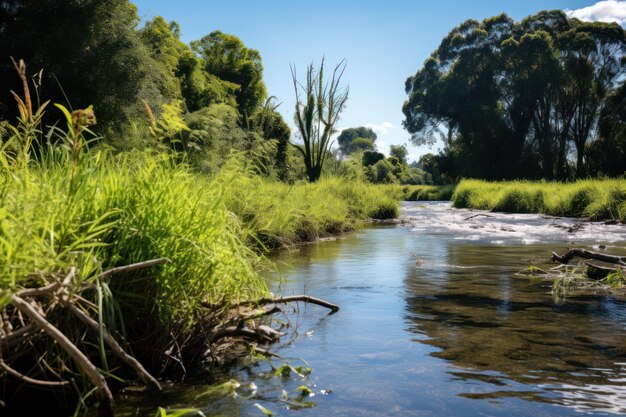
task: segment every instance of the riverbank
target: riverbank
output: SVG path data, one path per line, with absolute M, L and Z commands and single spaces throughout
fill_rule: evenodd
M 215 177 L 199 174 L 168 156 L 135 152 L 115 156 L 104 153 L 89 153 L 78 159 L 61 149 L 53 149 L 40 161 L 20 165 L 2 155 L 0 182 L 2 209 L 0 213 L 0 233 L 3 249 L 0 254 L 0 273 L 4 380 L 10 394 L 26 381 L 71 395 L 70 379 L 86 394 L 95 385 L 100 395 L 119 379 L 131 380 L 145 372 L 153 376 L 184 374 L 187 366 L 219 357 L 221 343 L 240 328 L 236 325 L 260 317 L 254 308 L 232 310 L 240 302 L 269 296 L 268 288 L 255 269 L 265 250 L 355 229 L 369 217 L 389 218 L 398 215 L 398 201 L 379 187 L 335 178 L 323 179 L 316 183 L 288 185 L 252 175 L 234 161 Z M 59 330 L 58 338 L 32 329 L 49 325 Z M 14 407 L 9 393 L 3 400 Z M 111 338 L 118 340 L 117 347 L 109 343 Z M 44 317 L 47 324 L 34 322 Z M 134 356 L 122 355 L 119 348 Z M 24 300 L 34 308 L 23 307 Z
M 605 180 L 581 180 L 571 183 L 540 182 L 522 181 L 500 182 L 491 182 L 476 180 L 463 180 L 457 186 L 452 197 L 454 207 L 487 210 L 498 212 L 525 213 L 538 213 L 556 216 L 567 217 L 588 218 L 592 220 L 602 220 L 626 222 L 626 179 L 607 179 Z

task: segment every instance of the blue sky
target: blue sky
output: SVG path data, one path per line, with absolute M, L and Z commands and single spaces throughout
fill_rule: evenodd
M 293 124 L 294 95 L 289 65 L 294 63 L 301 73 L 310 62 L 318 63 L 325 55 L 327 64 L 332 65 L 345 57 L 348 66 L 344 78 L 350 88 L 350 98 L 346 109 L 337 125 L 338 129 L 366 125 L 375 129 L 379 136 L 377 143 L 379 149 L 387 154 L 390 144 L 408 144 L 408 133 L 401 128 L 403 117 L 401 108 L 405 99 L 404 84 L 407 77 L 415 73 L 432 51 L 437 48 L 441 40 L 453 27 L 470 18 L 481 19 L 505 12 L 516 20 L 545 9 L 579 10 L 577 15 L 584 18 L 625 21 L 626 2 L 604 1 L 590 9 L 582 9 L 594 5 L 595 1 L 565 0 L 447 0 L 431 1 L 389 0 L 385 1 L 361 0 L 239 0 L 202 1 L 184 0 L 135 0 L 141 19 L 147 19 L 160 15 L 181 25 L 183 40 L 187 42 L 198 39 L 214 30 L 218 30 L 238 36 L 249 47 L 259 50 L 263 59 L 265 80 L 269 93 L 283 103 L 279 108 L 288 123 Z M 414 160 L 426 152 L 436 152 L 438 148 L 418 147 L 409 145 L 409 160 Z

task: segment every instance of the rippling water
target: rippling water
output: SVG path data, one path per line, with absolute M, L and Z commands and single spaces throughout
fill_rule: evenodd
M 618 295 L 593 294 L 555 303 L 550 293 L 550 284 L 515 274 L 530 265 L 549 266 L 549 254 L 575 244 L 616 253 L 626 253 L 626 227 L 530 215 L 515 215 L 451 209 L 449 203 L 406 203 L 402 208 L 409 225 L 372 228 L 328 242 L 322 242 L 279 254 L 275 259 L 280 273 L 266 273 L 278 293 L 308 293 L 342 305 L 342 309 L 332 316 L 318 306 L 303 306 L 287 315 L 292 326 L 286 344 L 273 349 L 296 365 L 305 363 L 313 369 L 307 379 L 274 377 L 269 362 L 252 362 L 217 379 L 235 378 L 241 385 L 234 396 L 216 396 L 203 378 L 171 386 L 163 396 L 149 400 L 131 395 L 120 405 L 128 414 L 141 415 L 156 404 L 173 407 L 191 406 L 203 409 L 207 415 L 261 416 L 255 402 L 280 415 L 323 416 L 508 416 L 626 415 L 626 300 Z M 307 398 L 297 398 L 296 388 L 305 383 L 317 395 Z M 284 362 L 278 359 L 271 362 L 275 368 Z

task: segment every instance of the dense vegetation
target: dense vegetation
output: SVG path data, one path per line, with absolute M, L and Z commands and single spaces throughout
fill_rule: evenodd
M 136 7 L 127 0 L 0 0 L 0 300 L 0 334 L 6 342 L 0 355 L 1 373 L 64 385 L 74 379 L 86 395 L 92 382 L 62 347 L 35 331 L 17 311 L 23 293 L 31 297 L 35 313 L 58 327 L 98 366 L 96 379 L 115 375 L 121 364 L 103 344 L 105 330 L 117 337 L 156 374 L 197 360 L 215 341 L 206 332 L 224 323 L 241 325 L 229 309 L 236 302 L 267 296 L 267 288 L 254 269 L 265 251 L 357 228 L 365 219 L 397 217 L 399 199 L 428 200 L 453 198 L 455 206 L 625 220 L 626 214 L 624 180 L 586 181 L 569 185 L 464 181 L 456 188 L 417 185 L 457 181 L 462 175 L 486 178 L 568 178 L 599 173 L 622 175 L 626 162 L 623 61 L 624 30 L 613 24 L 589 24 L 566 18 L 561 12 L 544 12 L 517 23 L 502 15 L 482 22 L 469 21 L 454 29 L 420 71 L 407 82 L 406 125 L 416 144 L 429 142 L 442 127 L 446 147 L 440 155 L 428 155 L 409 165 L 406 146 L 392 146 L 388 157 L 376 149 L 376 133 L 363 127 L 344 130 L 338 137 L 339 150 L 331 149 L 337 122 L 347 102 L 348 90 L 342 81 L 345 62 L 326 72 L 311 65 L 301 79 L 292 68 L 296 99 L 294 135 L 264 83 L 262 56 L 235 36 L 216 31 L 188 44 L 181 41 L 179 25 L 157 16 L 140 26 Z M 90 338 L 69 310 L 74 307 L 98 322 L 99 336 Z M 144 269 L 114 269 L 155 259 L 159 261 Z
M 490 182 L 475 180 L 464 180 L 459 183 L 455 190 L 452 198 L 454 207 L 480 209 L 505 212 L 524 213 L 542 213 L 555 216 L 584 217 L 596 220 L 617 220 L 626 223 L 626 179 L 617 180 L 582 180 L 567 184 L 561 183 L 520 181 L 504 182 Z
M 413 144 L 427 144 L 439 139 L 446 145 L 439 155 L 430 155 L 433 174 L 442 176 L 441 181 L 452 182 L 462 177 L 490 179 L 567 179 L 591 174 L 622 175 L 626 167 L 626 80 L 624 73 L 626 47 L 624 29 L 615 23 L 585 22 L 568 18 L 562 11 L 545 11 L 516 22 L 504 14 L 481 21 L 467 20 L 449 33 L 416 74 L 406 81 L 406 91 L 409 97 L 402 108 L 406 117 L 404 125 L 411 134 Z

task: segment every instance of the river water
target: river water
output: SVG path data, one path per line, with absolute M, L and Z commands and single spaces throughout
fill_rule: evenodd
M 551 293 L 551 283 L 516 274 L 531 265 L 550 268 L 549 255 L 575 245 L 613 253 L 626 253 L 626 225 L 580 224 L 575 220 L 451 209 L 449 203 L 403 203 L 404 225 L 372 227 L 334 240 L 304 246 L 275 256 L 277 270 L 266 274 L 276 292 L 286 294 L 307 293 L 341 305 L 341 310 L 333 315 L 319 305 L 300 306 L 277 318 L 290 325 L 282 344 L 271 348 L 284 359 L 250 361 L 217 380 L 235 379 L 240 386 L 217 390 L 203 377 L 167 387 L 165 395 L 147 401 L 128 393 L 119 408 L 128 415 L 152 415 L 155 404 L 171 408 L 197 407 L 208 416 L 264 416 L 257 404 L 280 416 L 528 416 L 626 415 L 626 297 L 604 293 L 574 296 L 556 303 Z M 286 363 L 311 369 L 310 375 L 277 376 L 273 370 Z M 315 396 L 298 395 L 298 386 L 308 386 Z

